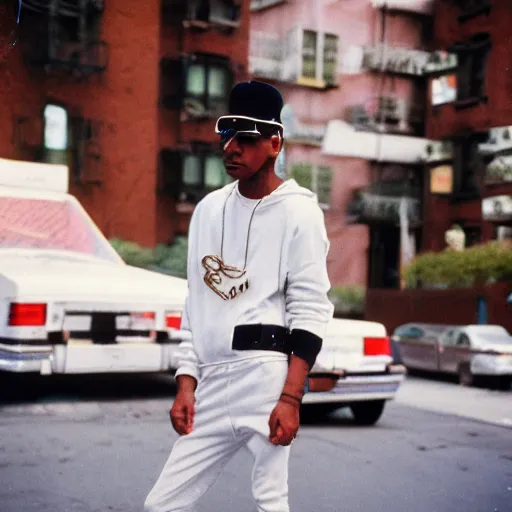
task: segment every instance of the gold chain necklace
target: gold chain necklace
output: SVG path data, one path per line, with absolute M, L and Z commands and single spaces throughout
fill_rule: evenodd
M 230 192 L 223 205 L 222 222 L 221 251 L 220 257 L 215 255 L 208 255 L 202 258 L 202 265 L 206 271 L 203 280 L 210 289 L 224 300 L 231 300 L 237 297 L 249 288 L 249 282 L 246 269 L 248 254 L 249 242 L 251 226 L 255 211 L 262 201 L 262 197 L 256 204 L 252 211 L 249 222 L 246 240 L 244 264 L 242 269 L 232 266 L 226 265 L 223 259 L 223 251 L 225 224 L 225 213 L 228 200 L 236 187 L 235 185 Z

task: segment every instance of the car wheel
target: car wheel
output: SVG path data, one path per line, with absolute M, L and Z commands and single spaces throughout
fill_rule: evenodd
M 460 385 L 469 387 L 473 385 L 475 380 L 468 363 L 464 363 L 459 366 L 458 371 L 459 383 Z
M 512 382 L 512 378 L 507 376 L 501 376 L 496 379 L 496 388 L 501 391 L 507 391 L 511 388 Z
M 300 411 L 300 417 L 302 422 L 311 424 L 320 421 L 324 420 L 329 414 L 340 408 L 340 404 L 302 404 Z
M 354 417 L 355 423 L 362 426 L 371 426 L 377 423 L 383 413 L 385 404 L 385 400 L 375 400 L 371 401 L 359 402 L 351 404 L 350 408 Z

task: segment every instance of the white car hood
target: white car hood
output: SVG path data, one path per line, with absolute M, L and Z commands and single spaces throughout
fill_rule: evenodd
M 481 350 L 486 351 L 492 351 L 497 352 L 503 354 L 512 354 L 512 344 L 508 344 L 504 343 L 500 344 L 498 343 L 495 343 L 491 344 L 486 344 L 481 346 Z
M 186 297 L 187 289 L 186 280 L 157 273 L 122 264 L 110 263 L 73 253 L 47 254 L 43 252 L 38 254 L 14 253 L 8 250 L 5 255 L 0 250 L 0 295 L 5 298 L 42 298 L 61 301 L 96 301 L 132 303 L 144 302 L 183 305 Z

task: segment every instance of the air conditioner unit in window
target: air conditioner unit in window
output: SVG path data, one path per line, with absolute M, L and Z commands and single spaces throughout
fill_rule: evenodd
M 250 3 L 250 7 L 251 11 L 257 11 L 272 7 L 280 4 L 287 3 L 288 0 L 251 0 Z

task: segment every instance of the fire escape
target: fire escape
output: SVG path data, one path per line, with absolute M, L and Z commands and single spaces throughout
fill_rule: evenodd
M 24 55 L 28 64 L 37 67 L 41 67 L 47 72 L 61 71 L 67 74 L 80 78 L 103 72 L 106 68 L 108 63 L 108 50 L 107 43 L 99 39 L 99 30 L 104 4 L 103 0 L 24 0 L 23 5 L 27 19 L 26 28 L 31 32 L 24 35 Z

